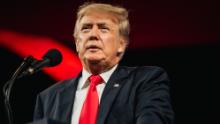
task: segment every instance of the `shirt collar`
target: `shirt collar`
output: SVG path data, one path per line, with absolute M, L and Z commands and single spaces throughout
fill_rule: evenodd
M 83 68 L 82 71 L 81 83 L 79 83 L 79 87 L 77 87 L 81 89 L 87 87 L 89 84 L 88 78 L 93 74 L 90 74 L 87 70 L 86 72 L 85 68 Z M 112 74 L 116 69 L 118 65 L 113 66 L 110 70 L 109 70 L 103 73 L 99 74 L 102 78 L 104 81 L 104 83 L 107 83 L 109 79 Z

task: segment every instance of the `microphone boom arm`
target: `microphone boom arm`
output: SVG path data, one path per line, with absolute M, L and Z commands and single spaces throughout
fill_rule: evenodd
M 23 70 L 24 70 L 24 68 L 28 67 L 30 63 L 32 63 L 35 59 L 31 56 L 27 56 L 29 57 L 26 57 L 19 67 L 16 70 L 10 79 L 11 80 L 9 80 L 4 84 L 3 89 L 4 101 L 5 107 L 7 114 L 9 124 L 13 124 L 13 115 L 10 103 L 10 98 L 11 90 L 15 81 Z

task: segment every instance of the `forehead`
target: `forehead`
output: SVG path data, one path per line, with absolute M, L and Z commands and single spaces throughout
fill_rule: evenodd
M 99 23 L 113 25 L 117 25 L 118 22 L 116 16 L 115 18 L 114 14 L 109 13 L 95 12 L 89 12 L 85 14 L 82 18 L 80 22 L 80 24 L 91 24 L 89 23 L 94 24 Z

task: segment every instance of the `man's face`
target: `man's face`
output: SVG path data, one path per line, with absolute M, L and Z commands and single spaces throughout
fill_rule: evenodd
M 120 53 L 122 53 L 125 49 L 126 44 L 125 43 L 124 39 L 119 35 L 119 31 L 118 22 L 117 22 L 115 17 L 111 14 L 103 13 L 97 13 L 93 12 L 95 13 L 90 13 L 84 16 L 79 23 L 78 36 L 76 40 L 76 48 L 78 52 L 80 58 L 82 62 L 83 66 L 88 66 L 88 64 L 95 63 L 99 63 L 104 64 L 104 66 L 110 67 L 118 63 L 120 59 L 119 54 Z

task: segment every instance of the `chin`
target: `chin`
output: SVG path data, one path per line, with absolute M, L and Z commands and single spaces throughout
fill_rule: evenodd
M 89 62 L 100 62 L 104 59 L 96 58 L 90 58 L 86 60 Z
M 89 63 L 98 63 L 102 61 L 104 59 L 102 57 L 98 56 L 92 56 L 88 57 L 85 57 L 84 60 L 85 60 Z
M 90 55 L 85 55 L 85 59 L 90 60 L 103 60 L 105 57 L 101 54 L 88 54 Z

